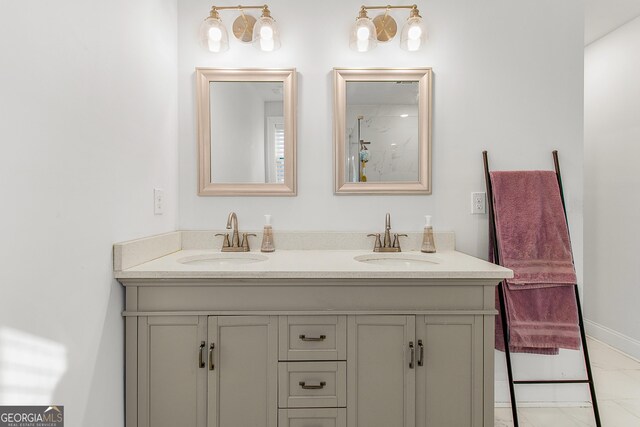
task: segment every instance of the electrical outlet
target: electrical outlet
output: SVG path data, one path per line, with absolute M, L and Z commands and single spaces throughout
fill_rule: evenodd
M 486 214 L 486 193 L 482 192 L 472 192 L 471 195 L 471 214 Z
M 154 214 L 157 215 L 163 215 L 164 211 L 164 190 L 160 189 L 154 189 Z

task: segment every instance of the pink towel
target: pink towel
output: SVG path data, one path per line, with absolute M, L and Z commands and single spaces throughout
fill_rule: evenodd
M 496 228 L 501 265 L 514 270 L 514 278 L 506 280 L 505 301 L 509 328 L 510 346 L 511 351 L 545 354 L 557 354 L 559 348 L 580 349 L 577 307 L 573 287 L 577 282 L 572 256 L 568 230 L 556 175 L 550 171 L 516 171 L 512 172 L 491 172 Z M 500 317 L 496 318 L 496 348 L 504 350 L 504 345 Z M 499 310 L 498 298 L 496 294 L 496 306 Z

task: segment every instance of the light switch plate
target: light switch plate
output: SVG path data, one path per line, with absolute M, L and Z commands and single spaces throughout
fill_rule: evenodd
M 486 192 L 472 192 L 471 195 L 471 214 L 486 214 Z

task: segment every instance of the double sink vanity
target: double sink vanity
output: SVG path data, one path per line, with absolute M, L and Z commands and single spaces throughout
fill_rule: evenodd
M 220 250 L 225 241 L 234 242 L 233 237 L 216 236 L 219 232 L 181 231 L 114 245 L 114 275 L 126 289 L 126 427 L 336 427 L 493 426 L 494 287 L 499 281 L 512 275 L 511 271 L 456 251 L 453 233 L 436 233 L 437 254 L 420 253 L 422 233 L 407 233 L 401 253 L 372 252 L 373 240 L 364 233 L 277 232 L 275 252 Z M 247 244 L 259 248 L 260 236 L 247 235 Z
M 424 247 L 422 233 L 392 234 L 388 215 L 383 234 L 274 231 L 275 252 L 258 252 L 263 233 L 239 233 L 237 219 L 232 213 L 226 226 L 233 232 L 181 231 L 114 245 L 114 275 L 126 289 L 126 427 L 493 427 L 494 385 L 494 287 L 512 271 L 456 251 L 453 232 L 435 234 L 436 253 L 421 253 L 432 250 L 431 228 L 427 219 Z M 195 70 L 198 119 L 198 196 L 296 196 L 297 74 L 295 69 L 237 69 L 199 68 Z M 332 71 L 334 83 L 334 193 L 338 196 L 378 194 L 432 195 L 431 168 L 432 69 L 428 68 L 394 69 L 383 68 L 359 69 L 336 68 Z M 272 251 L 269 225 L 262 249 Z

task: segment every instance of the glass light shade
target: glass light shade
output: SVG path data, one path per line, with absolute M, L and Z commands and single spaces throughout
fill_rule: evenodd
M 359 17 L 356 21 L 352 28 L 350 35 L 350 48 L 359 52 L 366 52 L 376 47 L 378 41 L 375 26 L 372 21 L 372 20 L 367 17 Z
M 421 17 L 417 16 L 408 18 L 402 29 L 400 43 L 401 48 L 408 51 L 417 51 L 425 44 L 427 37 L 426 28 Z
M 269 16 L 263 16 L 258 19 L 253 28 L 253 43 L 255 47 L 263 51 L 270 52 L 279 49 L 281 45 L 278 27 L 274 19 Z
M 202 46 L 211 52 L 216 53 L 224 52 L 229 49 L 228 34 L 226 27 L 224 26 L 219 18 L 209 17 L 202 24 L 200 28 L 200 39 Z

